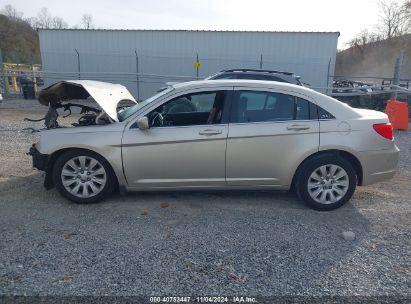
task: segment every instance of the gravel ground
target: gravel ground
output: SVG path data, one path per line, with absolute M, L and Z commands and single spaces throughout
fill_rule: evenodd
M 225 295 L 274 296 L 300 295 L 319 296 L 339 295 L 352 296 L 411 296 L 411 233 L 410 222 L 411 200 L 411 134 L 407 132 L 396 133 L 396 142 L 402 150 L 399 171 L 393 180 L 376 185 L 358 188 L 351 202 L 333 212 L 319 212 L 308 209 L 293 194 L 271 191 L 133 193 L 123 197 L 117 194 L 102 203 L 91 205 L 77 205 L 62 198 L 55 190 L 47 191 L 42 187 L 42 173 L 32 169 L 30 157 L 25 154 L 38 135 L 21 129 L 29 127 L 40 127 L 41 123 L 22 122 L 23 117 L 39 115 L 40 108 L 25 100 L 23 111 L 13 101 L 4 101 L 0 108 L 0 295 L 128 295 L 172 295 L 176 296 Z M 343 240 L 341 233 L 348 230 L 357 234 L 354 241 Z M 167 208 L 160 208 L 161 203 L 169 203 Z

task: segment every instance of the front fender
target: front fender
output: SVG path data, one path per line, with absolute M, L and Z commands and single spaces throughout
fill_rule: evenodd
M 48 155 L 53 159 L 53 155 L 57 155 L 63 151 L 70 149 L 85 149 L 97 153 L 106 159 L 111 166 L 116 176 L 120 186 L 125 185 L 126 183 L 122 165 L 121 142 L 122 130 L 109 131 L 105 130 L 104 132 L 94 132 L 90 133 L 84 132 L 75 133 L 53 132 L 41 132 L 40 140 L 36 147 L 40 153 Z

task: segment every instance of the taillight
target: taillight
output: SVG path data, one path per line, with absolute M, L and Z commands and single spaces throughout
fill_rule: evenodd
M 392 140 L 393 138 L 393 130 L 391 124 L 392 123 L 383 123 L 381 124 L 374 124 L 373 127 L 375 131 L 383 137 L 387 139 Z

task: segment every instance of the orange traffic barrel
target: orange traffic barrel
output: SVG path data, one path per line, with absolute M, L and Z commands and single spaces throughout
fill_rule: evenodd
M 395 100 L 388 100 L 387 103 L 386 107 L 385 112 L 388 116 L 390 123 L 391 123 L 394 130 L 408 130 L 408 105 L 407 103 Z

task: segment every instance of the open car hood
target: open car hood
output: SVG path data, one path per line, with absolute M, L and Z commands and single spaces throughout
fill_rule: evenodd
M 128 90 L 123 85 L 104 82 L 89 80 L 66 80 L 54 84 L 42 90 L 39 94 L 38 101 L 45 106 L 62 101 L 67 101 L 75 99 L 85 99 L 91 96 L 101 107 L 108 116 L 115 121 L 118 121 L 117 112 L 117 106 L 119 102 L 125 100 L 137 103 L 137 102 Z

